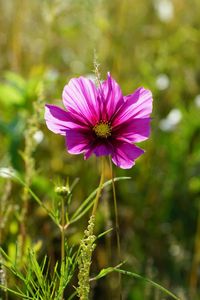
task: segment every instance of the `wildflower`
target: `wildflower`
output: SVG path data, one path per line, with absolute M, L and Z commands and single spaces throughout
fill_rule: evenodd
M 121 168 L 127 169 L 132 167 L 135 163 L 135 159 L 145 152 L 132 143 L 134 143 L 146 140 L 149 136 L 150 132 L 150 114 L 152 110 L 152 95 L 150 91 L 141 87 L 131 94 L 127 96 L 123 96 L 120 87 L 108 72 L 107 79 L 97 87 L 91 80 L 83 77 L 75 78 L 70 80 L 68 85 L 65 86 L 63 92 L 63 103 L 67 111 L 53 105 L 46 105 L 45 112 L 45 119 L 48 128 L 55 133 L 66 136 L 66 145 L 67 149 L 70 154 L 77 154 L 84 153 L 84 159 L 89 158 L 93 153 L 97 156 L 111 155 L 113 163 Z

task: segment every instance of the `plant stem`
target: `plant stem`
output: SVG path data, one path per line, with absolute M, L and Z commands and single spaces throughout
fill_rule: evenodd
M 116 236 L 117 242 L 117 246 L 118 258 L 120 262 L 121 260 L 121 248 L 120 243 L 119 226 L 119 221 L 118 212 L 117 203 L 116 192 L 114 178 L 113 172 L 113 168 L 111 158 L 109 155 L 110 168 L 111 172 L 112 185 L 113 195 L 114 204 L 115 222 Z M 121 275 L 122 274 L 118 273 L 119 287 L 119 296 L 120 300 L 122 299 L 122 295 L 121 280 Z
M 95 216 L 96 214 L 97 208 L 99 201 L 100 196 L 102 189 L 104 181 L 104 159 L 105 159 L 102 155 L 101 160 L 101 176 L 99 185 L 98 189 L 94 202 L 93 210 L 92 211 L 92 215 Z
M 61 228 L 60 226 L 61 230 L 61 262 L 63 262 L 65 257 L 65 212 L 64 201 L 64 197 L 61 197 Z
M 197 290 L 198 276 L 198 269 L 200 262 L 200 250 L 199 252 L 200 246 L 200 205 L 198 208 L 197 231 L 196 229 L 196 231 L 194 245 L 194 251 L 192 264 L 190 276 L 190 295 L 193 299 L 195 295 Z
M 18 263 L 23 266 L 23 261 L 26 256 L 25 255 L 27 235 L 28 235 L 27 229 L 28 213 L 30 197 L 29 193 L 29 189 L 31 185 L 35 172 L 35 161 L 33 157 L 33 153 L 37 146 L 37 144 L 34 138 L 34 134 L 38 131 L 39 125 L 40 115 L 43 108 L 43 84 L 41 83 L 40 89 L 38 92 L 38 99 L 33 104 L 33 114 L 29 119 L 27 123 L 27 128 L 25 131 L 25 147 L 22 156 L 24 161 L 25 183 L 23 190 L 22 197 L 22 204 L 20 216 L 20 231 L 18 239 L 19 248 L 19 252 Z

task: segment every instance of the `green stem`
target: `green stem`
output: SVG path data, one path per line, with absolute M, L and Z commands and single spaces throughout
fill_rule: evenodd
M 64 197 L 62 197 L 61 202 L 61 228 L 60 226 L 61 232 L 61 262 L 63 262 L 65 257 L 65 214 L 64 201 Z
M 118 212 L 117 203 L 116 192 L 114 179 L 113 170 L 112 161 L 110 155 L 109 157 L 110 166 L 111 174 L 112 184 L 113 196 L 114 204 L 115 222 L 116 235 L 117 243 L 117 248 L 118 258 L 120 262 L 121 260 L 121 247 L 120 243 L 119 226 L 119 221 Z M 120 300 L 122 299 L 122 294 L 121 279 L 121 275 L 122 274 L 118 273 L 119 287 L 119 294 Z
M 200 205 L 198 208 L 197 227 L 195 236 L 194 247 L 194 252 L 193 257 L 191 270 L 190 277 L 190 294 L 191 298 L 195 298 L 194 297 L 197 292 L 198 276 L 198 269 L 200 262 L 200 224 Z
M 101 160 L 101 176 L 99 185 L 97 193 L 95 199 L 93 208 L 92 213 L 93 216 L 97 215 L 96 214 L 97 208 L 99 201 L 100 196 L 102 189 L 104 181 L 104 159 L 105 159 L 102 155 Z
M 60 227 L 61 233 L 61 270 L 62 268 L 62 264 L 64 264 L 65 258 L 65 212 L 64 199 L 64 195 L 62 195 L 61 198 L 61 223 Z M 63 290 L 61 294 L 61 300 L 63 300 L 64 290 Z

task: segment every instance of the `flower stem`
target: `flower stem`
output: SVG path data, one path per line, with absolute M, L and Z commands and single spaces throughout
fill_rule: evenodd
M 61 262 L 63 262 L 65 257 L 65 214 L 64 201 L 64 197 L 61 197 Z
M 101 176 L 99 185 L 98 189 L 94 202 L 93 210 L 92 211 L 92 215 L 95 216 L 96 214 L 97 208 L 99 201 L 100 196 L 102 189 L 104 181 L 104 173 L 105 163 L 104 161 L 105 159 L 102 155 L 101 160 Z
M 65 276 L 62 274 L 64 274 L 66 266 L 65 255 L 66 251 L 65 250 L 65 231 L 69 225 L 69 222 L 67 210 L 67 205 L 65 208 L 65 202 L 68 203 L 69 203 L 70 192 L 68 184 L 65 186 L 59 186 L 55 188 L 55 192 L 60 196 L 61 202 L 59 202 L 60 210 L 60 219 L 61 219 L 58 225 L 59 229 L 60 229 L 61 239 L 61 244 L 60 248 L 61 254 L 61 261 L 60 268 L 61 276 Z M 63 287 L 63 289 L 61 293 L 61 300 L 65 299 L 64 298 L 64 291 L 65 287 Z
M 114 179 L 113 168 L 111 158 L 109 155 L 110 168 L 111 172 L 112 185 L 113 195 L 114 204 L 115 222 L 116 237 L 117 241 L 117 248 L 118 258 L 120 262 L 121 260 L 121 248 L 120 243 L 119 226 L 119 221 L 118 212 L 117 203 L 116 192 Z M 118 273 L 119 287 L 119 294 L 120 300 L 122 299 L 122 295 L 121 280 L 121 275 L 122 274 Z

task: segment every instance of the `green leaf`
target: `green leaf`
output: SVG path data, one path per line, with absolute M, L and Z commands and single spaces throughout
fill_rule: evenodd
M 115 268 L 113 267 L 107 267 L 109 268 L 104 268 L 100 271 L 98 275 L 91 279 L 91 281 L 100 279 L 100 278 L 104 277 L 110 273 L 115 271 Z
M 19 75 L 15 73 L 11 72 L 7 72 L 4 74 L 5 82 L 1 83 L 0 86 L 0 100 L 3 104 L 7 106 L 16 105 L 20 105 L 24 103 L 26 99 L 25 93 L 26 91 L 26 83 L 24 79 Z
M 118 268 L 124 263 L 122 263 L 116 267 L 111 267 L 105 268 L 100 271 L 98 275 L 90 279 L 90 281 L 98 280 L 99 279 L 106 276 L 107 275 L 112 272 L 117 272 L 127 276 L 132 277 L 136 279 L 138 279 L 150 284 L 166 294 L 172 297 L 173 299 L 178 300 L 182 300 L 170 291 L 159 284 L 153 281 L 152 280 L 142 276 L 136 273 L 124 270 Z
M 77 295 L 77 291 L 75 291 L 70 297 L 69 296 L 67 300 L 71 300 Z
M 142 280 L 143 281 L 150 284 L 166 294 L 170 296 L 174 299 L 177 300 L 182 300 L 179 298 L 174 294 L 170 291 L 159 284 L 153 281 L 152 280 L 142 276 L 136 273 L 120 269 L 115 268 L 115 270 L 113 271 L 115 271 L 128 276 L 131 277 Z
M 11 292 L 11 293 L 24 299 L 35 299 L 33 298 L 28 296 L 23 293 L 20 293 L 14 290 L 4 286 L 0 284 L 0 287 L 2 290 Z
M 98 235 L 96 239 L 98 239 L 111 232 L 112 230 L 113 232 L 113 228 L 111 228 L 107 230 Z
M 95 196 L 98 190 L 98 188 L 96 188 L 83 202 L 75 212 L 70 219 L 69 223 L 73 223 L 77 221 L 90 209 L 93 204 Z M 113 179 L 116 182 L 117 181 L 131 179 L 131 177 L 117 177 Z M 112 184 L 112 179 L 110 180 L 109 180 L 103 184 L 102 189 L 111 184 Z
M 16 89 L 16 87 L 11 86 L 7 84 L 0 84 L 0 100 L 4 105 L 9 106 L 15 104 L 22 104 L 24 102 L 24 98 L 20 91 Z
M 57 216 L 55 216 L 53 212 L 44 205 L 37 195 L 33 192 L 31 188 L 27 185 L 26 184 L 20 176 L 16 171 L 10 168 L 0 168 L 0 177 L 9 178 L 15 179 L 16 180 L 25 187 L 36 202 L 44 209 L 54 222 L 55 224 L 59 225 L 58 223 Z
M 122 266 L 125 262 L 125 261 L 123 262 L 118 265 L 114 267 L 110 267 L 104 268 L 99 272 L 99 274 L 89 280 L 92 281 L 97 280 L 103 277 L 104 277 L 110 273 L 116 271 L 116 269 Z
M 18 74 L 13 72 L 8 71 L 6 72 L 5 72 L 4 76 L 7 82 L 11 85 L 17 88 L 17 89 L 22 91 L 23 93 L 26 87 L 26 82 L 23 77 Z

